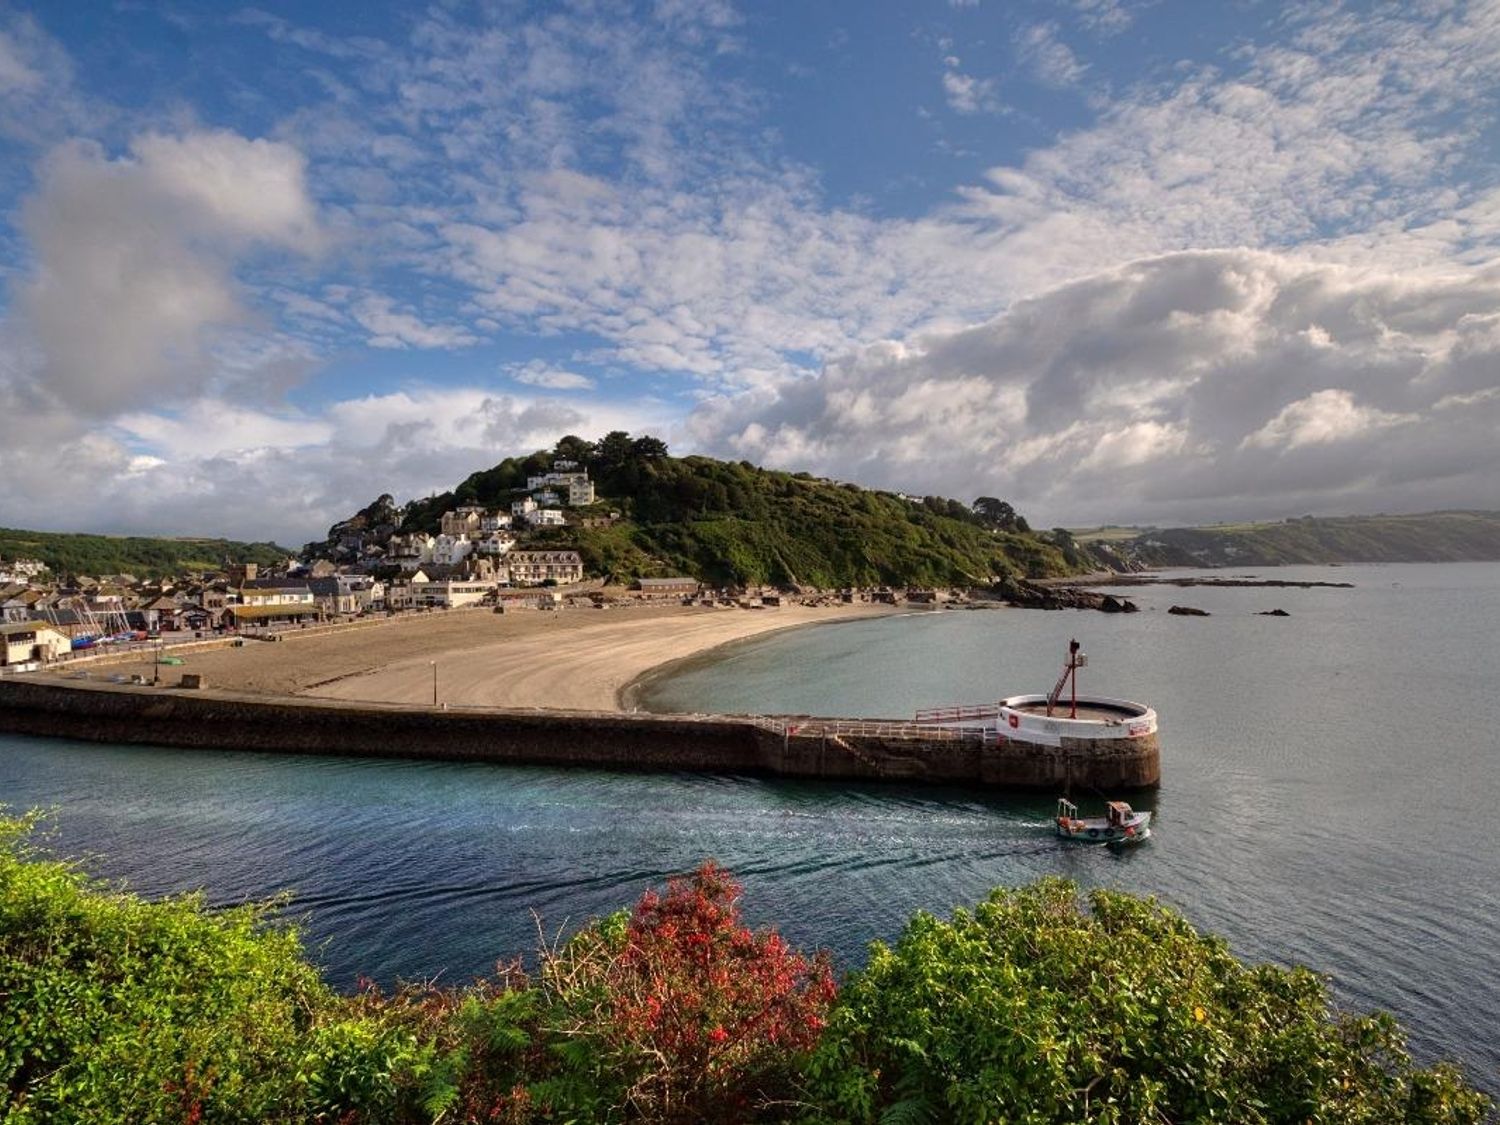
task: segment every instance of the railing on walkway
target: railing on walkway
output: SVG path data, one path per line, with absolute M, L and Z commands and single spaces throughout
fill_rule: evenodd
M 931 742 L 936 741 L 964 741 L 997 742 L 996 728 L 986 725 L 932 726 L 917 722 L 890 720 L 803 719 L 756 715 L 747 717 L 750 724 L 782 737 L 860 737 Z
M 946 724 L 971 720 L 989 720 L 999 718 L 999 704 L 981 704 L 983 705 L 953 706 L 941 708 L 919 710 L 915 713 L 914 722 L 920 724 Z

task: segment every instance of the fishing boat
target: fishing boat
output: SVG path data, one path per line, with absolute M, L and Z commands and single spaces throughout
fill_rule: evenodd
M 1121 801 L 1106 802 L 1106 815 L 1102 817 L 1079 817 L 1077 806 L 1063 797 L 1058 802 L 1055 824 L 1057 835 L 1066 839 L 1100 843 L 1138 843 L 1150 837 L 1151 812 L 1136 812 L 1128 803 Z

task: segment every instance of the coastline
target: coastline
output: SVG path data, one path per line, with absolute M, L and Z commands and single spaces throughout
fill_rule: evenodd
M 241 647 L 191 653 L 182 668 L 163 669 L 162 683 L 174 686 L 182 673 L 202 675 L 209 689 L 290 700 L 300 698 L 430 706 L 434 699 L 452 706 L 606 712 L 629 710 L 632 690 L 640 681 L 739 641 L 793 628 L 909 612 L 889 605 L 789 606 L 754 610 L 675 605 L 634 605 L 606 610 L 519 611 L 500 615 L 478 610 L 462 610 L 395 621 L 379 629 L 304 635 L 290 630 L 282 643 L 248 641 Z M 150 651 L 93 665 L 95 678 L 118 673 L 154 676 L 157 671 Z
M 843 615 L 832 621 L 811 620 L 795 622 L 730 638 L 713 645 L 677 655 L 645 668 L 618 689 L 616 696 L 616 709 L 625 712 L 643 711 L 652 714 L 672 714 L 669 710 L 660 712 L 639 706 L 643 694 L 653 686 L 682 672 L 706 666 L 724 659 L 740 646 L 773 634 L 812 626 L 877 618 L 913 616 L 952 611 L 880 605 L 863 607 L 867 612 Z

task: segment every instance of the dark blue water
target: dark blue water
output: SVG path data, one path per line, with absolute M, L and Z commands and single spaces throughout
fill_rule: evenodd
M 539 913 L 546 934 L 629 903 L 647 885 L 712 855 L 743 877 L 750 917 L 857 964 L 868 939 L 893 937 L 914 908 L 946 913 L 990 889 L 1052 873 L 1161 896 L 1250 958 L 1302 962 L 1331 974 L 1341 1003 L 1396 1012 L 1421 1056 L 1458 1058 L 1489 1088 L 1500 1086 L 1500 863 L 1489 826 L 1500 822 L 1500 564 L 1278 569 L 1265 576 L 1356 582 L 1355 590 L 1156 589 L 1133 592 L 1142 614 L 950 611 L 803 630 L 746 643 L 651 690 L 648 705 L 667 709 L 905 715 L 920 707 L 1048 688 L 1074 634 L 1091 654 L 1084 688 L 1151 702 L 1161 713 L 1164 775 L 1153 842 L 1130 853 L 1059 843 L 1047 834 L 1050 801 L 947 791 L 793 783 L 728 776 L 650 775 L 130 748 L 0 737 L 0 799 L 14 806 L 56 805 L 54 847 L 147 894 L 200 887 L 218 904 L 288 889 L 333 983 L 346 987 L 357 975 L 464 980 L 537 943 Z M 1167 616 L 1174 601 L 1211 610 L 1208 619 Z M 1253 615 L 1280 606 L 1291 618 Z

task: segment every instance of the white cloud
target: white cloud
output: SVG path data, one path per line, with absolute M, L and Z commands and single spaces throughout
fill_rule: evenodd
M 370 333 L 367 343 L 372 347 L 390 349 L 410 347 L 448 349 L 462 348 L 478 343 L 481 338 L 461 326 L 428 324 L 412 313 L 397 310 L 389 297 L 373 294 L 360 299 L 352 308 L 353 317 Z
M 1027 300 L 981 325 L 862 349 L 828 364 L 819 375 L 704 403 L 691 422 L 697 442 L 708 451 L 915 492 L 1003 496 L 1046 521 L 1128 518 L 1186 520 L 1347 509 L 1352 497 L 1371 496 L 1385 510 L 1454 504 L 1491 507 L 1500 472 L 1500 398 L 1490 397 L 1500 360 L 1500 279 L 1379 275 L 1277 254 L 1241 250 L 1176 254 L 1143 260 Z M 1458 425 L 1451 405 L 1462 397 L 1468 412 Z
M 1070 47 L 1059 38 L 1059 28 L 1055 23 L 1047 22 L 1028 26 L 1017 34 L 1018 54 L 1030 66 L 1042 82 L 1055 87 L 1064 87 L 1077 84 L 1089 68 L 1079 60 Z
M 517 453 L 548 447 L 567 432 L 592 437 L 615 429 L 670 435 L 669 420 L 651 407 L 613 407 L 536 397 L 497 395 L 483 388 L 413 387 L 405 391 L 340 400 L 307 412 L 262 411 L 236 403 L 202 401 L 174 415 L 130 412 L 111 428 L 80 433 L 64 418 L 37 413 L 28 420 L 42 438 L 23 450 L 0 448 L 0 509 L 18 526 L 99 531 L 147 530 L 169 534 L 221 534 L 237 538 L 271 538 L 291 546 L 322 535 L 326 528 L 386 490 L 403 500 L 451 488 L 472 472 Z
M 595 380 L 588 376 L 558 367 L 539 360 L 534 360 L 521 364 L 508 364 L 505 370 L 509 378 L 520 384 L 555 390 L 587 390 L 595 387 Z
M 1318 391 L 1284 407 L 1260 429 L 1247 436 L 1241 443 L 1241 448 L 1294 449 L 1303 446 L 1348 440 L 1413 418 L 1389 413 L 1358 404 L 1349 390 L 1331 388 Z
M 1104 34 L 1113 34 L 1124 30 L 1133 22 L 1137 8 L 1144 5 L 1128 4 L 1120 0 L 1069 0 L 1080 23 L 1089 28 Z
M 945 97 L 950 108 L 961 114 L 975 114 L 983 112 L 997 112 L 1002 108 L 996 93 L 994 79 L 978 79 L 960 70 L 961 60 L 954 56 L 947 56 L 944 60 L 945 69 L 941 77 Z
M 718 65 L 758 29 L 730 6 L 664 0 L 638 20 L 587 4 L 530 15 L 439 6 L 412 17 L 406 41 L 339 38 L 256 12 L 244 14 L 324 95 L 284 116 L 269 141 L 187 127 L 92 105 L 78 96 L 71 62 L 32 20 L 0 17 L 0 129 L 7 137 L 138 136 L 124 154 L 81 140 L 50 149 L 23 211 L 0 358 L 0 402 L 46 456 L 0 455 L 18 511 L 44 512 L 66 494 L 104 517 L 137 510 L 122 492 L 95 509 L 88 481 L 129 476 L 184 510 L 208 515 L 258 474 L 287 493 L 291 522 L 343 514 L 377 472 L 405 488 L 437 487 L 561 428 L 601 431 L 606 408 L 479 387 L 448 394 L 412 383 L 403 359 L 443 371 L 442 351 L 543 337 L 547 351 L 663 391 L 704 396 L 694 429 L 711 448 L 893 485 L 967 493 L 976 474 L 1069 520 L 1096 502 L 1107 517 L 1216 517 L 1262 487 L 1274 503 L 1381 494 L 1449 505 L 1495 482 L 1493 377 L 1500 325 L 1491 272 L 1500 256 L 1500 194 L 1487 161 L 1500 35 L 1492 6 L 1291 7 L 1211 65 L 1164 57 L 1141 84 L 1115 87 L 1103 71 L 1069 110 L 1094 115 L 917 216 L 828 203 L 820 173 L 789 160 L 741 66 Z M 1070 0 L 1012 44 L 1043 80 L 1065 86 L 1094 76 L 1063 38 L 1120 31 L 1142 6 L 1117 0 Z M 324 355 L 361 346 L 429 352 L 382 357 L 371 397 L 297 412 L 284 396 Z M 1004 112 L 996 84 L 950 53 L 941 64 L 945 98 L 960 113 Z M 591 377 L 541 360 L 502 370 L 500 386 L 585 391 Z
M 85 415 L 104 416 L 152 396 L 195 395 L 211 388 L 216 376 L 209 356 L 219 332 L 250 321 L 231 272 L 234 264 L 265 244 L 301 249 L 315 244 L 319 235 L 299 153 L 285 145 L 210 131 L 177 137 L 149 134 L 135 140 L 129 156 L 111 160 L 96 144 L 74 141 L 51 150 L 39 169 L 37 190 L 23 206 L 22 223 L 36 260 L 14 289 L 17 318 L 11 329 L 33 348 L 40 364 L 26 376 L 39 394 Z
M 20 46 L 11 35 L 0 30 L 0 95 L 11 96 L 17 94 L 34 92 L 42 85 L 43 79 L 39 71 L 31 67 L 25 60 Z

